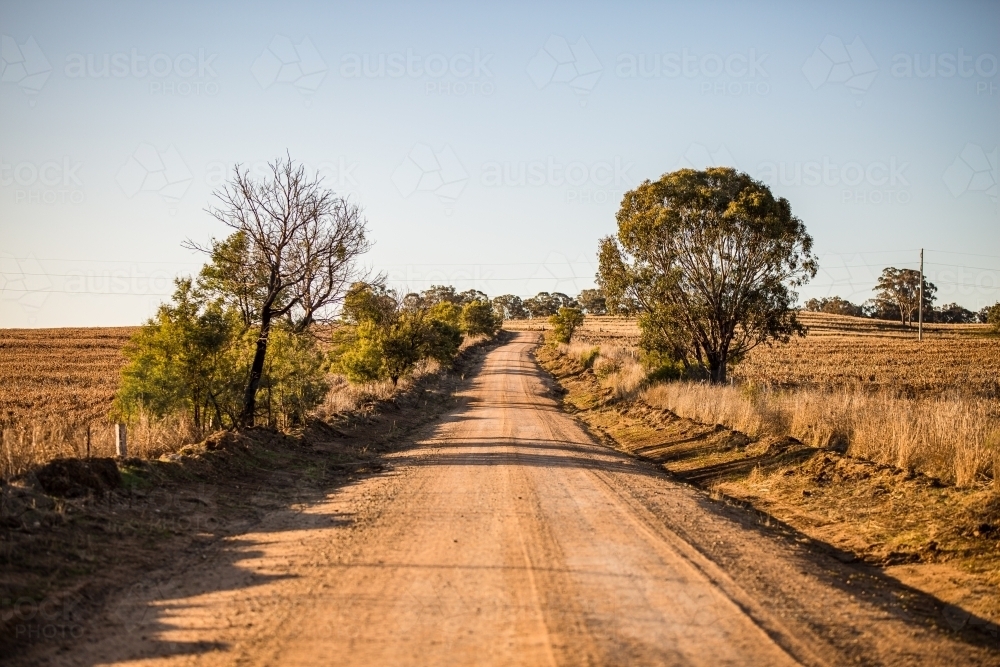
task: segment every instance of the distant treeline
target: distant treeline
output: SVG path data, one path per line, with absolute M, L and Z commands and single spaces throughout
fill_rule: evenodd
M 805 302 L 804 309 L 808 311 L 877 319 L 898 320 L 906 325 L 918 318 L 920 302 L 920 274 L 917 270 L 887 267 L 882 273 L 877 284 L 875 297 L 859 305 L 838 296 L 817 299 L 813 298 Z M 923 285 L 923 322 L 956 324 L 985 323 L 1000 324 L 1000 303 L 984 307 L 976 313 L 955 303 L 934 306 L 937 287 L 924 278 Z

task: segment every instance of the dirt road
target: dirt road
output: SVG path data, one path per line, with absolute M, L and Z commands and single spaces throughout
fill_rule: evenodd
M 667 478 L 656 468 L 600 446 L 558 407 L 547 381 L 530 357 L 533 335 L 525 334 L 491 352 L 462 395 L 458 407 L 419 442 L 389 458 L 389 470 L 334 492 L 324 500 L 269 514 L 258 526 L 137 585 L 119 597 L 79 644 L 45 657 L 54 664 L 441 665 L 608 665 L 839 664 L 846 662 L 913 664 L 996 662 L 989 646 L 908 619 L 907 605 L 922 603 L 897 585 L 841 563 L 791 536 L 748 524 L 737 511 Z

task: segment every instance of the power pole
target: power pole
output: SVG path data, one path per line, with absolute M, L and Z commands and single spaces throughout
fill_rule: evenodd
M 924 251 L 921 247 L 920 254 L 920 271 L 919 294 L 918 317 L 918 341 L 922 341 L 923 304 L 924 262 Z

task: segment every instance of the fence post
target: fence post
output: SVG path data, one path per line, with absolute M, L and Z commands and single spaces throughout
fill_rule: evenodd
M 127 457 L 127 435 L 126 424 L 120 422 L 115 425 L 115 439 L 116 457 L 123 458 Z
M 90 423 L 87 424 L 86 441 L 86 455 L 88 459 L 91 458 L 91 425 Z

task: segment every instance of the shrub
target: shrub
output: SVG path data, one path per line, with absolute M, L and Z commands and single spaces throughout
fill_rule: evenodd
M 208 428 L 237 426 L 243 405 L 246 383 L 257 346 L 257 332 L 243 326 L 238 314 L 215 301 L 210 301 L 186 279 L 179 279 L 172 303 L 162 305 L 157 314 L 134 335 L 125 351 L 127 361 L 111 413 L 114 418 L 136 423 L 143 418 L 164 419 L 170 415 L 185 414 L 190 416 L 196 433 Z M 269 355 L 265 360 L 259 390 L 266 392 L 266 400 L 256 404 L 255 413 L 270 425 L 300 423 L 308 412 L 321 402 L 327 389 L 322 356 L 311 337 L 293 332 L 283 324 L 273 324 L 269 334 Z
M 575 330 L 583 323 L 584 317 L 582 312 L 579 308 L 569 307 L 561 307 L 557 314 L 550 316 L 549 323 L 553 325 L 553 336 L 555 341 L 561 343 L 569 343 Z
M 474 300 L 467 303 L 461 310 L 460 321 L 461 328 L 470 336 L 484 335 L 489 336 L 495 335 L 501 323 L 489 301 Z
M 406 300 L 381 286 L 365 286 L 353 287 L 345 304 L 345 325 L 338 331 L 335 348 L 331 353 L 331 368 L 345 374 L 350 381 L 357 383 L 388 379 L 395 385 L 425 359 L 433 359 L 443 364 L 449 363 L 457 353 L 462 340 L 459 323 L 462 310 L 451 301 L 441 300 L 428 307 L 428 300 Z
M 580 353 L 579 359 L 581 364 L 585 369 L 589 369 L 593 367 L 597 358 L 600 356 L 600 348 L 595 346 L 596 347 L 591 348 Z

